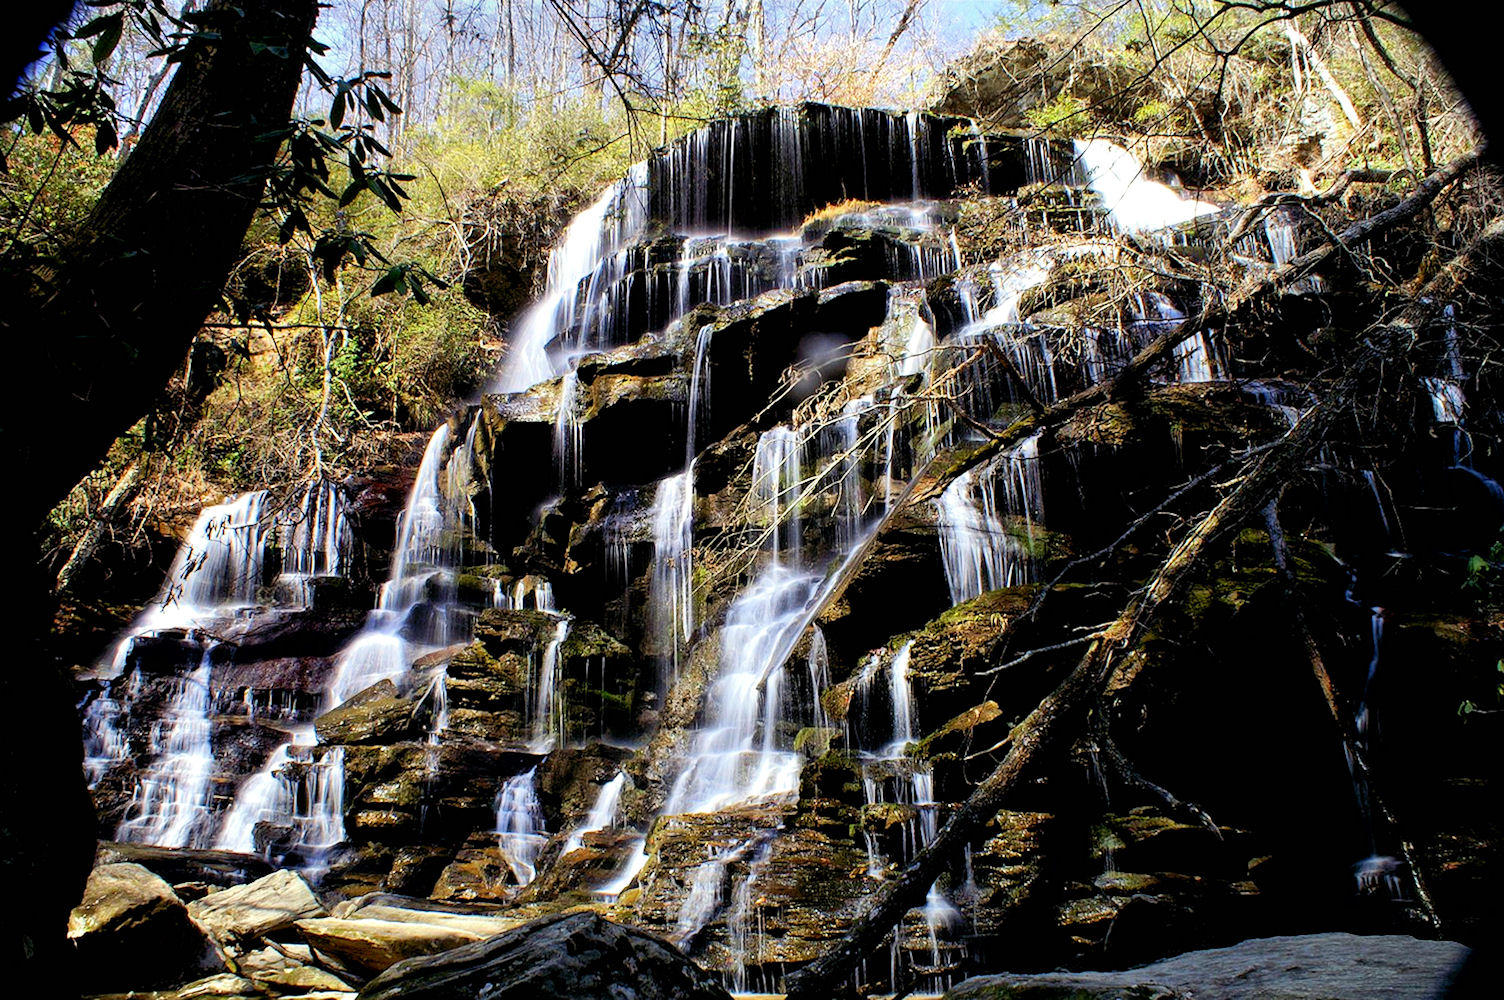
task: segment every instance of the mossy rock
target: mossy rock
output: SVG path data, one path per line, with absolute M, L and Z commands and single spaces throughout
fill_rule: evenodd
M 802 727 L 793 740 L 793 749 L 807 758 L 817 758 L 825 756 L 843 736 L 843 730 L 829 727 Z
M 410 736 L 415 726 L 415 702 L 400 697 L 393 681 L 384 679 L 352 696 L 338 707 L 319 717 L 314 723 L 317 737 L 320 744 L 360 744 L 397 742 Z
M 898 803 L 870 803 L 862 807 L 861 814 L 862 829 L 871 832 L 886 832 L 903 827 L 916 821 L 919 816 L 919 811 L 915 806 Z
M 977 729 L 1001 718 L 1003 713 L 995 701 L 989 700 L 961 713 L 948 721 L 937 730 L 921 739 L 914 749 L 914 755 L 922 759 L 929 759 L 941 754 L 953 754 L 959 751 L 961 743 L 970 737 Z

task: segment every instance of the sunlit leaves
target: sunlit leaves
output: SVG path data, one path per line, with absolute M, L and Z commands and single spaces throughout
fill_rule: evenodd
M 438 289 L 448 288 L 448 284 L 420 265 L 412 262 L 406 262 L 388 268 L 371 286 L 371 295 L 378 296 L 395 293 L 402 294 L 410 294 L 419 305 L 428 305 L 430 298 L 424 286 L 429 284 Z

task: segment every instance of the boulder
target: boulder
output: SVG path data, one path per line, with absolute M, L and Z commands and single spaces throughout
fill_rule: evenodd
M 608 921 L 595 913 L 581 912 L 540 919 L 503 934 L 432 957 L 402 961 L 371 981 L 360 994 L 360 1000 L 468 1000 L 481 995 L 491 1000 L 543 1000 L 566 997 L 577 1000 L 726 1000 L 730 997 L 716 977 L 697 966 L 662 940 Z
M 296 928 L 316 951 L 330 954 L 343 961 L 369 972 L 380 972 L 403 959 L 436 954 L 464 944 L 481 940 L 483 936 L 464 929 L 435 924 L 383 919 L 348 919 L 331 917 L 296 921 Z
M 394 742 L 407 736 L 413 730 L 415 705 L 410 701 L 401 698 L 394 683 L 389 679 L 384 679 L 354 695 L 338 707 L 318 718 L 315 726 L 319 742 L 327 744 L 357 744 Z
M 356 989 L 334 973 L 316 966 L 311 949 L 305 945 L 280 945 L 276 948 L 268 947 L 242 955 L 235 960 L 236 971 L 259 985 L 278 993 L 305 993 L 311 991 L 339 991 L 353 993 Z
M 945 994 L 945 1000 L 1011 1000 L 1024 997 L 1069 996 L 1078 1000 L 1105 1000 L 1110 997 L 1133 997 L 1139 1000 L 1177 1000 L 1194 997 L 1215 997 L 1219 1000 L 1415 1000 L 1442 996 L 1469 949 L 1455 942 L 1422 940 L 1402 935 L 1358 936 L 1344 932 L 1247 940 L 1231 947 L 1190 952 L 1139 968 L 1124 971 L 994 975 L 967 979 Z
M 83 898 L 69 916 L 68 937 L 78 954 L 80 975 L 88 986 L 104 989 L 141 989 L 172 985 L 224 967 L 209 941 L 189 918 L 186 908 L 164 880 L 138 864 L 121 863 L 98 866 L 89 875 Z
M 174 993 L 168 995 L 164 1000 L 196 1000 L 214 998 L 221 1000 L 240 1000 L 259 996 L 254 982 L 241 976 L 228 973 L 223 973 L 197 980 L 182 987 Z
M 294 871 L 280 870 L 254 882 L 214 893 L 188 906 L 188 915 L 221 945 L 238 948 L 251 940 L 286 930 L 302 919 L 322 916 L 326 911 L 306 882 Z
M 464 932 L 484 938 L 513 928 L 526 921 L 501 914 L 495 907 L 460 903 L 442 903 L 427 899 L 413 899 L 389 893 L 372 893 L 365 896 L 336 905 L 331 915 L 343 919 L 378 920 L 402 923 L 417 923 Z

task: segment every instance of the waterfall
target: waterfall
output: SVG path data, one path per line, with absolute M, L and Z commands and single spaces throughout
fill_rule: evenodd
M 362 629 L 341 652 L 324 695 L 325 712 L 381 680 L 404 678 L 417 656 L 468 637 L 468 625 L 449 605 L 457 554 L 452 550 L 454 533 L 473 517 L 473 511 L 456 499 L 464 493 L 460 469 L 474 449 L 474 422 L 463 441 L 455 445 L 450 424 L 441 424 L 429 440 L 398 524 L 390 573 Z M 242 782 L 215 846 L 252 853 L 257 824 L 289 822 L 293 829 L 292 846 L 307 849 L 325 848 L 343 838 L 342 753 L 336 748 L 313 747 L 311 726 L 293 730 L 291 745 L 272 753 L 260 772 Z M 302 762 L 321 777 L 305 789 Z M 414 615 L 419 606 L 435 606 L 433 615 Z
M 649 600 L 651 621 L 661 655 L 670 668 L 668 676 L 660 680 L 676 680 L 679 674 L 680 648 L 691 640 L 693 632 L 693 510 L 694 492 L 692 464 L 682 473 L 666 478 L 659 483 L 652 512 L 653 554 Z
M 688 951 L 700 931 L 709 923 L 721 906 L 726 879 L 726 867 L 745 850 L 747 845 L 743 844 L 722 850 L 696 868 L 691 878 L 689 893 L 681 904 L 670 939 L 682 949 Z
M 209 819 L 209 785 L 214 765 L 209 714 L 211 701 L 209 689 L 211 667 L 210 658 L 214 645 L 206 644 L 198 670 L 176 682 L 177 690 L 162 719 L 153 725 L 150 753 L 156 759 L 141 777 L 125 818 L 116 830 L 116 840 L 172 847 L 203 846 L 206 823 Z
M 1195 199 L 1184 199 L 1172 189 L 1144 176 L 1144 168 L 1129 150 L 1103 139 L 1075 140 L 1075 151 L 1087 184 L 1099 195 L 1114 227 L 1122 233 L 1137 233 L 1176 226 L 1219 211 L 1217 206 Z
M 797 563 L 801 546 L 800 492 L 802 485 L 802 442 L 798 433 L 786 426 L 779 425 L 763 433 L 759 438 L 754 455 L 752 498 L 759 508 L 760 517 L 768 526 L 772 559 L 777 562 L 784 551 L 790 551 L 792 559 Z
M 97 671 L 105 687 L 84 708 L 85 769 L 95 785 L 115 766 L 134 757 L 144 762 L 130 804 L 114 835 L 120 840 L 174 847 L 208 847 L 220 819 L 214 812 L 213 783 L 217 767 L 213 746 L 215 702 L 214 667 L 233 658 L 233 647 L 221 647 L 212 634 L 218 623 L 256 613 L 266 602 L 294 608 L 312 603 L 317 581 L 344 573 L 352 538 L 337 485 L 321 481 L 306 485 L 296 502 L 279 506 L 268 491 L 253 491 L 204 508 L 175 557 L 159 597 L 138 616 Z M 172 682 L 172 694 L 161 716 L 150 727 L 146 747 L 134 748 L 127 731 L 145 680 L 132 666 L 132 655 L 141 638 L 182 632 L 187 649 L 198 648 L 191 665 Z M 255 704 L 249 688 L 244 697 Z
M 567 617 L 560 617 L 555 626 L 554 634 L 545 646 L 537 672 L 529 678 L 528 690 L 531 696 L 532 746 L 536 752 L 546 752 L 566 743 L 566 718 L 562 698 L 562 647 L 569 633 L 570 621 Z
M 749 989 L 747 965 L 760 961 L 763 932 L 761 912 L 756 906 L 756 894 L 759 880 L 772 853 L 771 839 L 763 839 L 758 845 L 749 866 L 746 878 L 735 886 L 726 917 L 727 935 L 733 963 L 728 985 L 735 994 L 747 993 Z
M 380 588 L 377 604 L 361 632 L 340 655 L 327 697 L 331 709 L 378 681 L 404 676 L 416 655 L 411 648 L 407 629 L 412 611 L 430 598 L 430 587 L 443 585 L 452 557 L 446 549 L 446 532 L 450 519 L 446 517 L 442 471 L 450 456 L 452 432 L 447 423 L 439 426 L 427 445 L 406 504 L 398 519 L 397 540 L 388 580 Z M 435 615 L 431 646 L 438 647 L 452 641 L 447 616 Z
M 809 678 L 810 688 L 813 695 L 813 708 L 814 723 L 823 728 L 831 727 L 831 720 L 821 702 L 820 696 L 830 685 L 829 655 L 826 641 L 823 631 L 817 627 L 812 627 L 810 631 L 811 636 L 806 662 Z
M 1299 251 L 1296 222 L 1300 216 L 1297 209 L 1274 209 L 1264 216 L 1263 229 L 1269 248 L 1271 262 L 1277 269 L 1295 258 Z M 1323 279 L 1318 276 L 1307 276 L 1290 283 L 1286 289 L 1286 294 L 1308 294 L 1322 292 L 1325 287 Z
M 711 123 L 655 153 L 646 164 L 651 216 L 687 232 L 712 232 L 736 229 L 766 234 L 795 224 L 815 209 L 849 198 L 886 202 L 948 197 L 965 184 L 985 181 L 987 191 L 1020 186 L 1023 177 L 989 165 L 985 139 L 975 157 L 967 155 L 969 120 L 807 103 L 796 107 L 773 108 Z
M 1358 891 L 1365 893 L 1379 893 L 1392 900 L 1401 899 L 1404 893 L 1399 875 L 1405 865 L 1399 859 L 1379 853 L 1369 774 L 1353 756 L 1353 749 L 1345 746 L 1349 770 L 1364 830 L 1368 855 L 1352 866 Z M 1381 607 L 1372 607 L 1370 620 L 1372 652 L 1362 690 L 1354 715 L 1354 727 L 1365 760 L 1371 760 L 1378 729 L 1372 702 L 1374 685 L 1380 671 L 1386 611 Z
M 390 573 L 361 632 L 339 655 L 321 707 L 327 711 L 384 678 L 410 688 L 415 660 L 470 638 L 477 606 L 550 615 L 512 617 L 538 632 L 520 695 L 506 666 L 507 718 L 519 708 L 531 766 L 506 765 L 494 805 L 496 845 L 518 887 L 534 882 L 548 837 L 537 770 L 599 759 L 567 749 L 578 671 L 565 684 L 563 652 L 596 640 L 586 617 L 619 615 L 622 635 L 662 661 L 657 692 L 600 684 L 602 704 L 625 690 L 679 742 L 625 765 L 651 783 L 622 801 L 632 779 L 618 769 L 563 844 L 562 854 L 608 843 L 615 868 L 594 895 L 614 901 L 643 876 L 645 900 L 669 899 L 663 926 L 685 951 L 707 945 L 738 991 L 784 959 L 761 924 L 775 873 L 772 823 L 786 822 L 805 762 L 793 735 L 803 727 L 836 728 L 821 701 L 861 625 L 812 623 L 879 523 L 941 444 L 949 462 L 1026 405 L 1052 402 L 1110 377 L 1146 339 L 1185 318 L 1165 294 L 1143 292 L 1137 321 L 1059 333 L 1056 304 L 1074 294 L 1060 265 L 1088 254 L 1112 261 L 1114 241 L 1082 238 L 1022 250 L 940 285 L 928 284 L 964 266 L 957 207 L 939 202 L 967 183 L 1012 192 L 1026 171 L 1058 169 L 1059 149 L 1030 143 L 1030 166 L 999 150 L 974 121 L 804 105 L 713 123 L 652 154 L 572 220 L 549 259 L 547 292 L 517 323 L 495 388 L 534 401 L 528 419 L 542 470 L 519 467 L 521 454 L 494 424 L 456 418 L 432 434 L 400 517 Z M 873 879 L 935 840 L 941 819 L 934 770 L 915 747 L 940 702 L 917 702 L 918 667 L 933 651 L 904 642 L 863 665 L 842 749 L 859 762 L 865 801 L 908 817 L 892 846 L 877 826 L 863 830 Z M 1033 580 L 1046 536 L 1038 433 L 954 478 L 933 502 L 941 560 L 951 604 Z M 300 726 L 239 789 L 212 842 L 242 852 L 290 845 L 298 861 L 344 839 L 344 750 L 314 747 L 311 727 Z M 841 312 L 844 293 L 769 296 L 751 310 L 737 303 L 777 289 L 815 289 L 887 266 L 888 312 L 877 333 L 830 324 L 852 347 L 843 384 L 828 379 L 796 406 L 775 396 L 765 411 L 755 352 L 786 334 L 756 308 Z M 164 722 L 129 825 L 162 842 L 202 827 L 214 779 L 207 704 L 186 678 Z M 584 417 L 607 384 L 592 373 L 618 364 L 625 398 L 652 378 L 652 407 L 687 407 L 684 466 L 655 452 L 650 471 L 621 462 L 601 476 L 583 465 Z M 1183 223 L 1217 209 L 1148 180 L 1122 148 L 1094 141 L 1077 146 L 1082 171 L 1122 233 Z M 204 571 L 212 607 L 254 603 L 269 569 L 235 534 L 261 515 L 228 511 L 174 599 L 191 608 Z M 945 989 L 964 920 L 939 882 L 894 935 L 927 985 Z M 337 493 L 320 494 L 281 562 L 287 584 L 341 570 L 347 560 Z M 515 491 L 551 518 L 520 544 L 510 525 L 527 513 L 509 498 L 479 512 L 469 469 L 497 463 L 497 488 L 548 472 L 549 430 L 561 499 Z M 1191 383 L 1228 375 L 1213 330 L 1187 335 L 1160 377 Z M 130 755 L 116 702 L 91 703 L 90 769 Z M 662 838 L 664 816 L 715 812 L 704 855 Z M 446 737 L 448 681 L 441 668 L 432 675 L 429 760 Z M 623 592 L 579 604 L 598 545 Z M 465 541 L 484 526 L 496 562 L 472 578 Z M 804 219 L 839 198 L 899 199 L 893 204 Z M 590 444 L 634 445 L 593 424 Z M 1267 234 L 1276 259 L 1293 238 L 1276 227 Z M 637 575 L 649 536 L 653 547 L 645 589 Z M 798 357 L 800 328 L 789 322 L 789 357 Z M 657 818 L 637 813 L 663 792 Z M 965 355 L 965 370 L 951 377 L 946 361 Z M 602 509 L 614 520 L 593 536 Z M 676 910 L 668 882 L 685 891 Z M 941 403 L 958 392 L 956 416 Z
M 536 791 L 536 766 L 527 771 L 507 779 L 496 797 L 496 834 L 501 855 L 505 859 L 518 886 L 528 885 L 537 876 L 536 859 L 547 839 L 545 822 Z
M 734 600 L 723 627 L 718 672 L 707 698 L 710 714 L 704 726 L 695 733 L 687 763 L 675 783 L 663 813 L 712 812 L 731 804 L 787 794 L 797 790 L 800 757 L 778 743 L 777 723 L 782 714 L 782 695 L 785 676 L 782 662 L 797 639 L 823 577 L 774 562 Z
M 708 412 L 711 386 L 710 381 L 709 354 L 714 328 L 713 324 L 706 324 L 698 330 L 692 370 L 686 430 L 686 468 L 692 463 L 696 453 L 696 445 L 701 429 L 701 422 L 707 414 L 702 414 L 702 408 Z
M 646 866 L 650 858 L 646 851 L 646 837 L 634 838 L 627 861 L 608 883 L 595 890 L 596 894 L 607 899 L 615 899 L 630 887 L 640 873 Z
M 585 836 L 612 826 L 616 823 L 623 790 L 627 782 L 627 774 L 619 771 L 611 780 L 602 786 L 590 811 L 581 825 L 572 832 L 567 841 L 562 853 L 578 849 L 583 846 Z
M 554 454 L 558 483 L 565 488 L 578 485 L 581 475 L 582 425 L 578 410 L 578 374 L 572 369 L 561 377 L 554 431 Z
M 864 798 L 868 807 L 884 803 L 884 784 L 891 773 L 897 801 L 914 809 L 916 817 L 905 825 L 901 863 L 907 863 L 916 852 L 935 840 L 939 830 L 938 804 L 935 800 L 933 775 L 928 765 L 909 759 L 908 748 L 919 734 L 910 669 L 912 642 L 905 642 L 893 653 L 887 666 L 888 678 L 887 700 L 891 713 L 887 729 L 891 739 L 880 750 L 865 752 L 862 773 Z M 954 945 L 942 944 L 942 937 L 959 929 L 965 922 L 960 912 L 935 883 L 929 888 L 924 906 L 917 911 L 924 924 L 930 958 L 929 970 L 915 968 L 942 992 L 952 982 L 941 950 Z M 859 681 L 859 698 L 853 697 L 853 708 L 867 714 L 875 703 L 871 695 L 880 667 L 880 659 L 870 658 Z M 878 836 L 870 831 L 864 831 L 868 860 L 868 876 L 880 877 L 883 865 Z M 895 983 L 899 959 L 899 940 L 895 933 L 893 958 Z
M 572 220 L 549 258 L 546 289 L 543 297 L 523 315 L 516 326 L 511 349 L 495 388 L 501 392 L 518 392 L 558 374 L 547 349 L 560 332 L 572 328 L 577 313 L 579 286 L 602 268 L 619 249 L 641 232 L 646 220 L 646 165 L 639 164 Z
M 221 820 L 213 846 L 218 849 L 260 854 L 256 843 L 258 826 L 274 827 L 284 825 L 292 830 L 286 841 L 315 859 L 325 850 L 343 841 L 344 767 L 343 748 L 314 749 L 312 727 L 302 727 L 294 731 L 293 740 L 276 748 L 261 771 L 248 777 L 238 789 L 234 803 Z
M 1041 435 L 1037 432 L 985 463 L 957 476 L 935 502 L 942 559 L 953 605 L 998 588 L 1026 583 L 1033 577 L 1034 522 L 1042 516 L 1043 506 L 1038 449 Z M 1020 519 L 1023 524 L 1022 539 L 1013 524 Z

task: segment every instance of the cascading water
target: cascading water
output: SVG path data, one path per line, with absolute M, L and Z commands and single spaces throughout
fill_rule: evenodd
M 554 428 L 554 453 L 558 482 L 564 487 L 577 486 L 581 472 L 582 429 L 578 409 L 578 373 L 570 369 L 560 380 L 559 398 Z
M 777 721 L 781 718 L 784 677 L 783 661 L 797 638 L 823 577 L 774 562 L 734 601 L 722 630 L 720 668 L 709 697 L 710 713 L 705 726 L 695 734 L 687 763 L 675 783 L 664 813 L 713 812 L 730 804 L 789 794 L 797 789 L 800 759 L 791 749 L 780 747 Z
M 627 783 L 627 775 L 623 772 L 619 772 L 603 786 L 585 819 L 570 835 L 563 850 L 565 853 L 582 847 L 586 835 L 611 827 L 617 821 L 622 793 Z
M 611 263 L 620 247 L 640 233 L 646 221 L 646 165 L 637 166 L 573 219 L 549 257 L 547 285 L 544 295 L 519 321 L 508 358 L 496 387 L 499 392 L 518 392 L 559 374 L 549 354 L 549 346 L 563 332 L 574 328 L 579 308 L 579 286 Z
M 1075 150 L 1086 184 L 1099 194 L 1113 226 L 1123 233 L 1137 233 L 1168 228 L 1220 211 L 1217 206 L 1197 199 L 1185 199 L 1170 188 L 1144 176 L 1144 167 L 1127 149 L 1103 139 L 1076 140 Z
M 212 788 L 217 765 L 213 750 L 216 667 L 233 661 L 234 647 L 221 647 L 215 634 L 223 624 L 257 613 L 269 604 L 291 609 L 312 603 L 318 581 L 344 572 L 350 545 L 350 532 L 337 485 L 321 481 L 305 488 L 297 505 L 278 506 L 267 491 L 255 491 L 204 509 L 176 556 L 161 594 L 135 621 L 98 672 L 106 687 L 84 708 L 86 768 L 95 785 L 116 765 L 134 758 L 144 761 L 131 801 L 115 833 L 117 839 L 173 847 L 207 847 L 221 822 Z M 173 691 L 160 718 L 151 724 L 145 745 L 134 745 L 126 733 L 136 697 L 148 684 L 133 664 L 137 645 L 148 638 L 181 635 L 192 665 L 172 681 Z
M 666 478 L 659 483 L 652 513 L 652 527 L 654 548 L 651 585 L 649 597 L 650 613 L 661 656 L 668 668 L 660 682 L 664 687 L 679 675 L 680 651 L 691 639 L 694 628 L 692 578 L 693 540 L 693 466 L 680 474 Z
M 452 433 L 448 424 L 443 424 L 428 442 L 407 502 L 399 518 L 397 541 L 389 577 L 380 590 L 376 607 L 370 614 L 363 630 L 341 654 L 327 697 L 332 708 L 380 680 L 397 678 L 405 674 L 415 656 L 414 649 L 443 646 L 454 639 L 446 615 L 431 616 L 433 633 L 417 643 L 409 621 L 414 609 L 430 600 L 433 588 L 443 588 L 448 583 L 444 574 L 454 561 L 446 546 L 445 536 L 451 520 L 446 515 L 442 473 L 450 456 Z
M 536 767 L 508 779 L 503 784 L 496 801 L 496 833 L 499 849 L 518 887 L 528 885 L 537 875 L 536 860 L 547 840 L 545 821 L 536 790 Z
M 530 709 L 532 721 L 532 748 L 541 753 L 565 744 L 565 712 L 561 700 L 562 647 L 569 634 L 570 620 L 566 617 L 559 617 L 553 636 L 545 646 L 535 675 L 529 678 L 528 690 L 533 694 Z
M 638 814 L 642 797 L 663 794 L 661 815 L 722 813 L 733 830 L 675 872 L 684 893 L 664 921 L 691 953 L 723 929 L 729 984 L 775 986 L 760 894 L 805 763 L 793 734 L 805 728 L 841 735 L 821 703 L 842 638 L 811 626 L 839 577 L 938 447 L 967 440 L 967 424 L 942 410 L 944 359 L 970 352 L 979 389 L 958 402 L 973 424 L 1002 424 L 994 400 L 1048 402 L 1109 377 L 1145 340 L 1183 318 L 1168 298 L 1147 294 L 1139 319 L 1118 329 L 1081 330 L 1078 347 L 1023 314 L 1043 315 L 1030 297 L 1066 259 L 1116 252 L 1110 240 L 1077 239 L 1000 260 L 977 288 L 957 281 L 967 315 L 947 317 L 919 283 L 963 267 L 954 209 L 916 199 L 947 196 L 966 181 L 1009 191 L 1022 180 L 1020 164 L 994 155 L 977 125 L 913 115 L 803 107 L 715 124 L 650 157 L 575 219 L 552 256 L 546 297 L 519 322 L 499 388 L 515 394 L 557 378 L 535 395 L 552 402 L 537 431 L 546 476 L 550 416 L 562 499 L 547 501 L 556 512 L 594 491 L 581 419 L 597 399 L 598 351 L 645 339 L 674 365 L 672 407 L 687 405 L 684 468 L 674 453 L 612 500 L 636 534 L 607 537 L 625 581 L 652 536 L 646 615 L 634 619 L 665 667 L 651 712 L 662 713 L 681 679 L 705 680 L 698 721 L 641 790 L 619 770 L 555 853 L 543 854 L 548 835 L 537 788 L 538 758 L 565 747 L 568 733 L 561 654 L 573 626 L 580 637 L 588 623 L 556 609 L 550 572 L 566 604 L 582 585 L 565 565 L 520 547 L 496 560 L 527 575 L 488 583 L 476 603 L 554 615 L 531 653 L 520 710 L 530 767 L 503 780 L 496 801 L 496 846 L 518 886 L 535 880 L 540 859 L 601 845 L 618 865 L 596 896 L 617 901 L 658 857 L 666 824 Z M 887 317 L 865 376 L 848 373 L 841 391 L 756 416 L 743 437 L 753 461 L 732 475 L 709 430 L 734 422 L 736 400 L 711 397 L 711 370 L 733 386 L 741 348 L 715 342 L 725 324 L 682 325 L 701 303 L 726 305 L 775 289 L 820 289 L 828 271 L 814 252 L 841 245 L 841 227 L 882 229 L 889 281 Z M 478 424 L 458 421 L 434 433 L 400 522 L 391 575 L 363 632 L 341 655 L 323 707 L 333 707 L 382 678 L 407 683 L 417 658 L 469 638 L 469 608 L 457 598 L 455 538 L 477 525 L 466 482 Z M 950 484 L 936 502 L 942 560 L 952 603 L 1033 578 L 1043 506 L 1038 435 L 1008 447 Z M 845 747 L 860 753 L 867 802 L 913 810 L 891 859 L 877 834 L 864 828 L 873 878 L 935 839 L 941 810 L 930 763 L 914 755 L 920 732 L 906 644 L 863 676 L 861 704 L 891 707 L 891 718 L 854 731 L 847 716 Z M 216 842 L 247 851 L 283 825 L 296 828 L 291 843 L 310 849 L 343 838 L 340 751 L 315 749 L 305 728 L 241 788 Z M 1127 171 L 1116 151 L 1078 151 L 1120 231 L 1138 231 L 1186 221 L 1213 210 Z M 963 919 L 938 885 L 893 937 L 926 987 L 945 988 Z M 712 519 L 700 532 L 702 576 L 715 579 L 723 536 L 756 537 L 739 592 L 695 592 L 696 502 Z M 1190 382 L 1224 375 L 1210 333 L 1187 338 L 1163 377 Z M 915 199 L 815 221 L 791 230 L 839 196 Z M 717 640 L 708 679 L 688 655 L 698 639 Z M 103 709 L 95 732 L 101 756 L 121 741 Z M 751 513 L 721 520 L 724 488 Z M 431 680 L 436 700 L 445 690 L 442 671 Z M 442 720 L 428 738 L 442 742 Z
M 429 440 L 398 525 L 391 571 L 361 632 L 341 652 L 324 696 L 324 710 L 332 709 L 378 681 L 404 678 L 417 656 L 468 638 L 468 619 L 453 606 L 453 569 L 459 558 L 451 546 L 473 516 L 460 481 L 474 447 L 474 422 L 465 438 L 456 445 L 450 424 L 442 424 Z M 245 780 L 237 791 L 234 805 L 215 842 L 218 848 L 254 853 L 257 824 L 289 823 L 294 830 L 288 846 L 316 853 L 344 839 L 342 767 L 337 749 L 314 747 L 312 727 L 294 728 L 286 752 L 273 752 L 260 772 Z M 339 779 L 326 773 L 339 770 Z
M 1043 513 L 1043 494 L 1039 469 L 1039 437 L 1038 433 L 999 454 L 996 458 L 957 477 L 936 501 L 941 552 L 953 604 L 959 603 L 994 589 L 1026 583 L 1032 578 L 1034 525 Z
M 141 779 L 127 815 L 116 831 L 117 840 L 174 847 L 201 846 L 206 826 L 211 822 L 208 799 L 210 780 L 214 765 L 211 740 L 210 703 L 211 644 L 206 645 L 199 669 L 177 681 L 179 690 L 168 707 L 164 719 L 154 725 L 151 752 L 157 760 Z
M 907 750 L 918 734 L 914 693 L 909 673 L 912 643 L 906 642 L 895 651 L 887 664 L 888 686 L 886 693 L 890 714 L 885 731 L 890 737 L 885 745 L 863 752 L 863 788 L 867 807 L 884 805 L 884 787 L 892 784 L 896 802 L 912 809 L 915 817 L 904 824 L 902 855 L 892 860 L 904 864 L 938 835 L 939 820 L 932 773 L 927 765 L 908 759 Z M 924 906 L 918 911 L 924 925 L 929 964 L 923 967 L 910 957 L 915 972 L 921 975 L 926 985 L 943 991 L 951 983 L 951 972 L 958 967 L 956 939 L 965 919 L 936 884 L 929 888 Z M 854 705 L 867 714 L 878 702 L 873 691 L 880 669 L 880 659 L 873 657 L 861 677 Z M 869 830 L 866 834 L 869 876 L 878 877 L 885 866 L 877 836 Z M 892 939 L 893 977 L 896 982 L 902 952 L 900 931 Z M 862 732 L 882 731 L 875 719 L 863 718 Z

